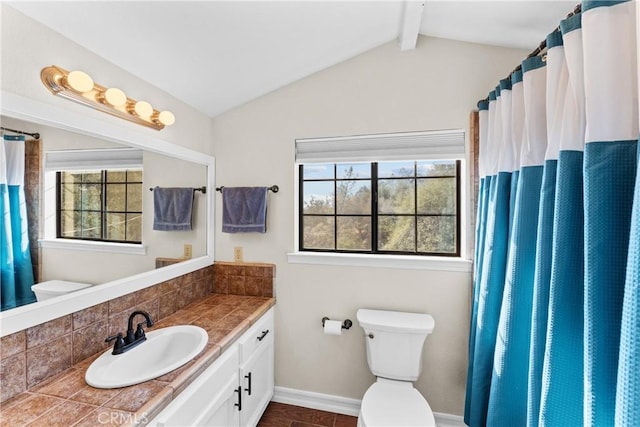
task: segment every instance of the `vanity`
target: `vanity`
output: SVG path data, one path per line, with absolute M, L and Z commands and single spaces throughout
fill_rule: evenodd
M 274 309 L 271 308 L 244 333 L 180 394 L 148 424 L 152 426 L 256 426 L 273 394 L 274 384 Z
M 273 395 L 274 381 L 274 298 L 214 293 L 186 306 L 160 321 L 148 331 L 176 325 L 191 324 L 205 328 L 210 338 L 204 350 L 193 360 L 179 368 L 160 377 L 139 384 L 121 388 L 101 389 L 88 386 L 84 378 L 86 370 L 102 352 L 81 361 L 35 388 L 18 395 L 2 404 L 2 420 L 9 425 L 16 426 L 29 424 L 94 426 L 99 425 L 163 426 L 192 425 L 255 426 Z

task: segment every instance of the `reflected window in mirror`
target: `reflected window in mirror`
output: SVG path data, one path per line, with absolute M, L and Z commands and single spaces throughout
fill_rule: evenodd
M 142 243 L 142 226 L 143 206 L 142 199 L 143 169 L 115 169 L 58 171 L 56 175 L 57 201 L 56 215 L 57 219 L 56 238 L 125 243 Z

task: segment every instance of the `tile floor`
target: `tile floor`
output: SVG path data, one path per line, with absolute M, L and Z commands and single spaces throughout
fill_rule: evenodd
M 283 404 L 279 403 L 271 402 L 259 422 L 257 427 L 352 427 L 356 427 L 357 423 L 357 417 L 348 416 L 324 411 Z

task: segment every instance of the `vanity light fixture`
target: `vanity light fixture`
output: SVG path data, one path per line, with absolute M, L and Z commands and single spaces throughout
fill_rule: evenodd
M 176 117 L 169 111 L 156 111 L 150 103 L 129 98 L 120 88 L 107 88 L 95 83 L 90 76 L 82 71 L 75 70 L 70 72 L 53 65 L 42 69 L 41 74 L 41 79 L 43 83 L 51 93 L 93 108 L 136 123 L 159 130 L 174 123 Z

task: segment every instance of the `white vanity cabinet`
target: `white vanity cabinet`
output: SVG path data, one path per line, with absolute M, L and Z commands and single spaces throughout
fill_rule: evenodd
M 240 413 L 240 426 L 256 426 L 273 395 L 274 385 L 274 331 L 273 308 L 262 319 L 254 324 L 238 341 L 240 361 L 240 368 L 239 373 L 242 392 L 242 407 Z
M 272 397 L 274 388 L 274 311 L 272 307 L 212 364 L 149 423 L 150 426 L 164 427 L 169 426 L 220 426 L 224 427 L 239 426 L 256 426 L 261 416 Z

